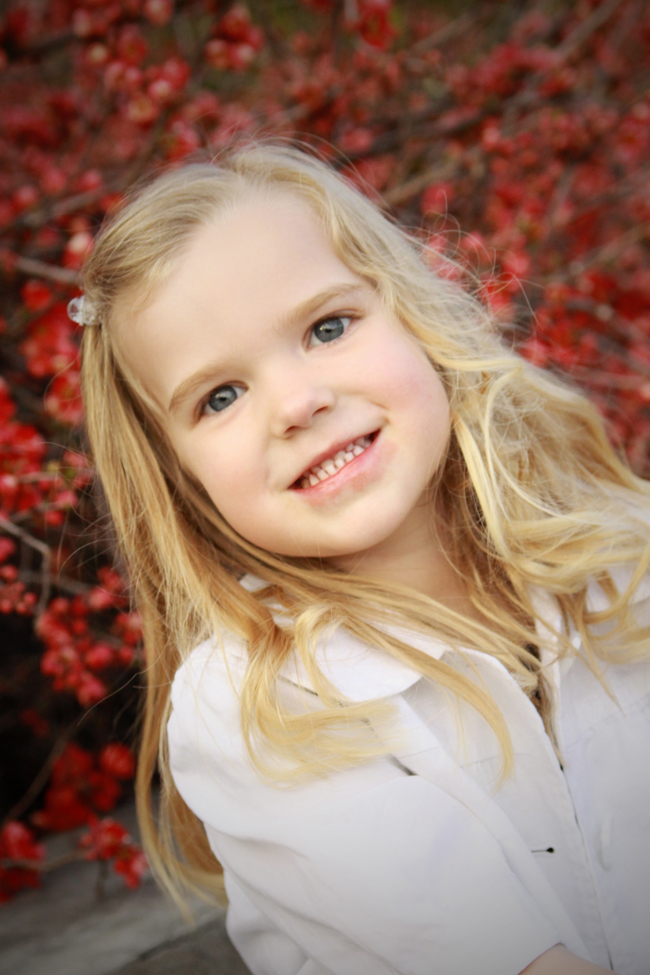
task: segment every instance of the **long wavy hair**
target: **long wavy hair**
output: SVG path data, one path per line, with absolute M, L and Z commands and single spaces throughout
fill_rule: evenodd
M 539 586 L 557 598 L 564 623 L 554 646 L 563 654 L 576 653 L 567 635 L 572 628 L 580 634 L 585 661 L 598 673 L 600 661 L 632 661 L 648 654 L 647 632 L 639 627 L 630 608 L 631 595 L 650 562 L 649 491 L 611 448 L 596 408 L 567 384 L 523 360 L 503 339 L 488 311 L 468 291 L 430 270 L 418 237 L 405 232 L 313 152 L 272 142 L 257 142 L 235 148 L 214 163 L 191 164 L 165 174 L 137 193 L 101 232 L 85 269 L 85 293 L 102 320 L 83 335 L 83 388 L 89 440 L 143 623 L 147 682 L 137 784 L 138 811 L 149 860 L 160 883 L 182 904 L 184 889 L 219 897 L 223 884 L 201 824 L 180 799 L 170 774 L 165 735 L 173 676 L 198 641 L 228 631 L 246 643 L 249 661 L 240 694 L 242 729 L 251 759 L 265 776 L 319 775 L 366 760 L 380 748 L 368 733 L 370 719 L 387 711 L 385 701 L 343 701 L 316 664 L 315 647 L 338 626 L 411 666 L 476 709 L 494 730 L 503 749 L 505 775 L 512 767 L 511 742 L 503 715 L 477 682 L 394 636 L 384 624 L 399 621 L 415 631 L 434 634 L 455 648 L 472 647 L 499 659 L 536 703 L 551 733 L 551 705 L 540 658 L 533 594 Z M 412 590 L 342 573 L 315 560 L 276 556 L 249 543 L 226 523 L 195 479 L 184 470 L 169 443 L 161 410 L 134 376 L 114 339 L 115 322 L 145 306 L 158 285 L 168 279 L 196 231 L 254 190 L 292 192 L 312 209 L 340 260 L 375 287 L 384 303 L 416 338 L 446 385 L 453 428 L 434 494 L 452 538 L 448 556 L 485 621 L 484 625 Z M 322 706 L 303 715 L 284 708 L 276 691 L 276 676 L 294 651 L 302 659 Z M 588 581 L 595 579 L 609 598 L 608 609 L 590 612 L 586 598 Z M 161 808 L 153 816 L 150 785 L 158 767 L 162 780 Z M 293 625 L 278 627 L 268 603 L 280 602 Z M 238 582 L 246 572 L 261 578 L 267 586 L 253 593 Z M 618 591 L 611 573 L 632 564 L 629 583 Z M 285 759 L 271 767 L 260 758 L 260 745 Z

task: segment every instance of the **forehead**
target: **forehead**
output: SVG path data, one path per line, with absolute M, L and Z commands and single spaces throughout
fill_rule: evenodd
M 180 255 L 171 273 L 155 290 L 147 306 L 130 316 L 125 315 L 117 326 L 115 339 L 129 372 L 160 402 L 164 402 L 169 387 L 197 368 L 208 355 L 236 354 L 247 349 L 252 330 L 258 335 L 276 326 L 290 310 L 333 283 L 354 283 L 360 280 L 338 257 L 316 214 L 304 200 L 288 191 L 252 191 L 196 231 Z

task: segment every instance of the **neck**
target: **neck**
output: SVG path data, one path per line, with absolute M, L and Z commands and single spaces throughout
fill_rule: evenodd
M 376 546 L 362 552 L 338 557 L 331 560 L 340 570 L 355 575 L 361 575 L 379 582 L 409 587 L 432 598 L 458 613 L 479 620 L 480 615 L 469 599 L 465 583 L 453 566 L 447 553 L 450 549 L 449 533 L 442 519 L 431 515 L 431 510 L 424 507 L 415 511 L 395 535 Z

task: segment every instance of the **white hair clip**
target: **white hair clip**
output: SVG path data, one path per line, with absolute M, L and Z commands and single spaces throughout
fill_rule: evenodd
M 98 312 L 94 305 L 84 295 L 73 298 L 67 305 L 67 312 L 70 319 L 80 326 L 95 326 L 100 324 L 100 320 Z

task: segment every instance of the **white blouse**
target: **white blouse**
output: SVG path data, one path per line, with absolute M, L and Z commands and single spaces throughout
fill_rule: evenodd
M 469 706 L 455 700 L 418 672 L 339 630 L 317 651 L 325 676 L 351 701 L 390 697 L 398 722 L 374 729 L 391 746 L 391 754 L 323 778 L 278 786 L 260 779 L 248 760 L 240 729 L 238 690 L 246 665 L 246 648 L 234 636 L 224 638 L 223 652 L 209 641 L 198 646 L 174 678 L 168 734 L 172 774 L 183 799 L 205 825 L 210 845 L 224 869 L 229 905 L 226 930 L 253 975 L 516 975 L 555 943 L 620 975 L 650 975 L 650 662 L 602 667 L 609 694 L 579 658 L 544 660 L 556 700 L 555 729 L 562 757 L 561 766 L 535 707 L 497 659 L 471 650 L 460 653 L 424 635 L 399 631 L 401 637 L 487 687 L 509 723 L 515 755 L 515 774 L 497 789 L 501 751 L 491 727 Z M 283 693 L 297 705 L 316 701 L 307 676 L 295 661 L 284 670 Z M 542 618 L 559 629 L 561 619 L 556 602 L 540 591 L 535 598 Z M 644 582 L 637 592 L 636 609 L 650 621 L 650 585 Z M 605 605 L 602 589 L 590 586 L 591 608 Z M 249 576 L 241 583 L 253 590 L 260 582 Z M 579 635 L 571 635 L 579 652 Z

